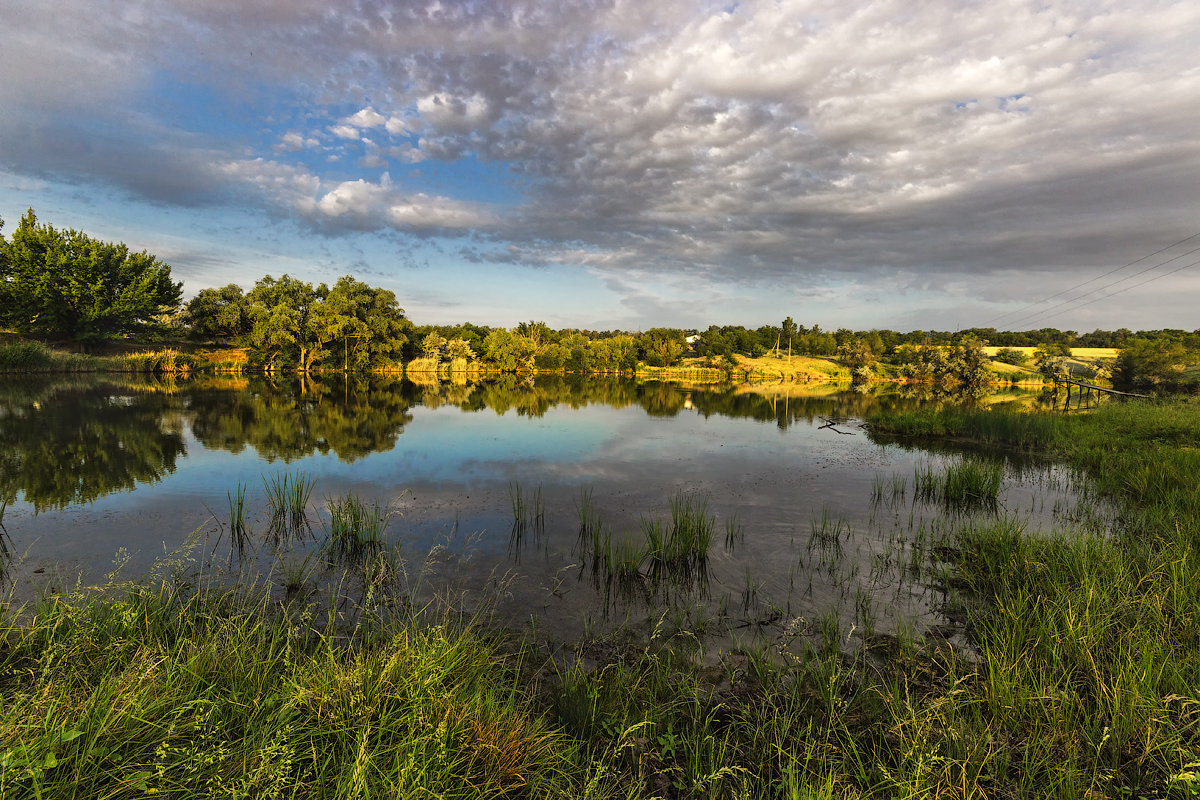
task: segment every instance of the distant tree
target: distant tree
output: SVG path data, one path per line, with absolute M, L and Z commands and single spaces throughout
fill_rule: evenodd
M 1068 360 L 1070 353 L 1070 347 L 1060 342 L 1046 342 L 1036 347 L 1033 354 L 1036 370 L 1042 375 L 1045 380 L 1052 381 L 1064 380 L 1070 377 L 1070 367 Z
M 1117 357 L 1112 376 L 1114 384 L 1121 388 L 1152 389 L 1173 389 L 1182 384 L 1184 371 L 1187 367 L 1200 362 L 1200 354 L 1188 350 L 1182 342 L 1166 339 L 1152 340 L 1136 338 L 1128 340 Z
M 436 331 L 432 331 L 426 335 L 422 341 L 422 357 L 440 362 L 447 340 Z
M 328 344 L 341 340 L 343 368 L 365 369 L 394 363 L 400 360 L 412 326 L 399 306 L 394 293 L 388 290 L 373 287 L 346 274 L 329 290 L 322 302 Z
M 783 322 L 780 331 L 781 340 L 780 344 L 786 343 L 789 359 L 792 352 L 793 341 L 797 334 L 797 327 L 795 322 L 789 315 Z
M 532 340 L 504 329 L 490 331 L 484 341 L 484 360 L 502 372 L 513 372 L 531 370 L 534 366 L 535 350 Z
M 284 274 L 277 280 L 268 275 L 260 279 L 247 295 L 248 312 L 253 324 L 247 340 L 267 369 L 307 371 L 315 362 L 320 349 L 313 346 L 319 343 L 313 331 L 318 321 L 314 317 L 314 310 L 319 300 L 318 292 L 309 284 Z
M 686 349 L 686 343 L 684 331 L 678 329 L 654 328 L 645 332 L 638 337 L 638 344 L 645 362 L 651 366 L 668 367 L 678 363 Z
M 445 356 L 447 360 L 452 361 L 460 360 L 467 361 L 475 360 L 475 354 L 467 340 L 462 338 L 456 338 L 447 341 L 445 347 Z
M 0 322 L 22 332 L 67 336 L 86 344 L 125 334 L 145 333 L 178 307 L 183 285 L 172 281 L 170 267 L 145 251 L 132 254 L 126 245 L 101 242 L 73 229 L 61 231 L 38 222 L 32 209 L 27 210 L 8 242 L 0 241 L 0 285 Z
M 871 369 L 877 362 L 877 357 L 867 340 L 857 337 L 847 337 L 838 348 L 838 356 L 842 363 L 857 377 L 865 377 L 869 375 Z
M 975 390 L 987 384 L 991 378 L 987 369 L 988 359 L 984 351 L 984 346 L 982 341 L 972 336 L 964 336 L 951 350 L 947 358 L 946 373 L 958 383 L 961 389 Z
M 207 288 L 200 291 L 186 305 L 183 317 L 184 324 L 190 328 L 192 335 L 201 338 L 237 338 L 248 334 L 252 326 L 252 321 L 247 311 L 247 303 L 241 287 L 234 283 L 221 288 Z

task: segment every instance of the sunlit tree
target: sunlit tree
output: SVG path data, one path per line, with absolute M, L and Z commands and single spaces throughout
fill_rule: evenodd
M 32 209 L 28 210 L 8 241 L 0 242 L 0 323 L 22 332 L 70 337 L 86 344 L 125 334 L 146 332 L 178 307 L 183 285 L 172 280 L 170 267 L 145 251 L 134 253 L 124 244 L 104 243 L 73 229 L 59 231 L 50 225 L 39 224 Z

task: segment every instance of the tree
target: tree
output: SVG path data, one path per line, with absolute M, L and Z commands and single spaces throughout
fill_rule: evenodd
M 184 323 L 190 327 L 193 335 L 202 338 L 238 338 L 248 334 L 252 326 L 252 321 L 247 311 L 247 303 L 242 288 L 234 283 L 221 288 L 209 288 L 203 289 L 187 303 L 184 313 Z
M 73 229 L 62 231 L 38 222 L 32 209 L 28 210 L 8 242 L 0 241 L 3 254 L 0 258 L 0 322 L 22 332 L 71 337 L 85 344 L 153 328 L 159 318 L 178 308 L 183 284 L 172 281 L 170 267 L 145 251 L 132 254 L 126 245 L 101 242 Z
M 639 346 L 648 365 L 662 367 L 670 367 L 679 361 L 686 349 L 686 339 L 683 331 L 678 329 L 655 328 L 642 333 L 638 340 Z
M 856 380 L 866 378 L 871 375 L 872 368 L 877 362 L 877 357 L 870 345 L 865 339 L 856 336 L 846 338 L 838 348 L 838 355 L 844 366 L 850 369 Z
M 399 306 L 394 293 L 388 290 L 373 287 L 346 274 L 336 282 L 321 303 L 325 310 L 324 321 L 330 344 L 340 339 L 342 344 L 343 369 L 363 369 L 395 362 L 400 358 L 412 326 Z
M 319 340 L 314 334 L 313 310 L 318 302 L 318 294 L 312 285 L 284 274 L 277 280 L 269 275 L 262 277 L 247 295 L 248 312 L 253 324 L 247 339 L 269 370 L 292 367 L 298 371 L 309 371 L 320 353 Z
M 792 351 L 792 346 L 793 340 L 797 333 L 797 328 L 796 324 L 792 318 L 788 315 L 783 322 L 781 328 L 781 338 L 787 342 L 789 361 Z M 777 348 L 777 356 L 778 354 L 778 346 Z
M 1006 347 L 998 350 L 992 360 L 1016 366 L 1022 366 L 1029 361 L 1029 356 L 1024 351 L 1010 347 Z
M 1182 383 L 1184 370 L 1199 361 L 1198 354 L 1190 351 L 1180 341 L 1165 339 L 1150 340 L 1135 338 L 1127 341 L 1117 358 L 1113 372 L 1113 383 L 1122 388 L 1157 389 L 1173 388 Z
M 970 335 L 962 337 L 958 344 L 952 349 L 947 359 L 947 372 L 958 382 L 960 389 L 977 390 L 987 384 L 991 377 L 986 367 L 989 360 L 985 354 L 983 342 Z

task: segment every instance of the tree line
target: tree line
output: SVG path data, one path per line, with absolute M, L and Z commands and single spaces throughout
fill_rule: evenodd
M 837 359 L 859 377 L 870 377 L 882 361 L 897 367 L 899 377 L 976 384 L 983 370 L 982 344 L 1004 348 L 996 357 L 1014 364 L 1030 358 L 1017 348 L 1038 347 L 1037 369 L 1048 376 L 1075 347 L 1114 347 L 1123 350 L 1110 372 L 1128 385 L 1161 386 L 1182 381 L 1182 368 L 1200 362 L 1200 330 L 1096 331 L 1086 334 L 1049 328 L 1017 332 L 978 327 L 958 332 L 828 329 L 796 323 L 792 318 L 754 328 L 712 325 L 703 330 L 662 327 L 641 331 L 555 329 L 535 320 L 504 329 L 472 324 L 414 326 L 392 292 L 345 275 L 329 287 L 288 276 L 263 276 L 247 291 L 237 284 L 204 289 L 182 305 L 182 284 L 172 280 L 170 267 L 148 252 L 132 253 L 125 244 L 102 242 L 74 229 L 60 230 L 39 222 L 30 208 L 7 240 L 0 225 L 0 326 L 21 333 L 74 341 L 86 347 L 114 338 L 184 336 L 245 346 L 251 366 L 266 372 L 360 371 L 407 367 L 413 371 L 482 370 L 508 372 L 622 373 L 639 366 L 672 367 L 692 355 L 708 366 L 730 369 L 742 358 L 801 355 Z

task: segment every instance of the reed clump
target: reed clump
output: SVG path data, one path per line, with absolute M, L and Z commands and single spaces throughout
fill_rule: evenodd
M 316 483 L 315 479 L 302 472 L 292 473 L 286 471 L 263 477 L 264 489 L 270 513 L 269 534 L 277 541 L 303 536 L 310 528 L 307 517 L 309 500 Z

